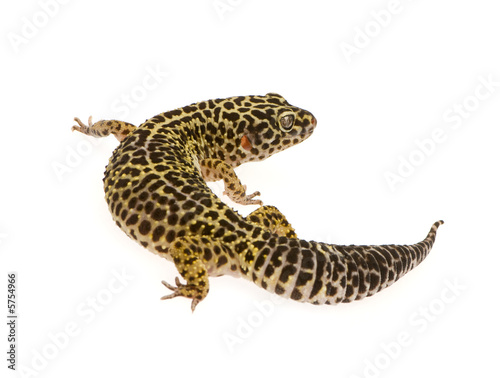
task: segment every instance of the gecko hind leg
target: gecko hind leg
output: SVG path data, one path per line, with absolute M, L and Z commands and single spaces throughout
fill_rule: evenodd
M 257 209 L 248 215 L 245 219 L 251 222 L 255 223 L 264 228 L 280 236 L 285 236 L 291 238 L 297 238 L 297 236 L 294 229 L 283 214 L 274 206 L 265 205 Z
M 186 284 L 182 284 L 178 278 L 175 279 L 175 286 L 163 281 L 162 282 L 164 286 L 173 291 L 171 294 L 163 296 L 161 299 L 170 299 L 179 296 L 186 297 L 192 299 L 191 309 L 194 311 L 196 307 L 207 295 L 209 291 L 209 276 L 219 276 L 237 269 L 228 256 L 226 247 L 219 242 L 213 239 L 201 236 L 177 237 L 173 241 L 165 254 L 171 257 L 179 273 L 186 282 Z
M 105 137 L 112 134 L 121 142 L 131 133 L 137 129 L 137 127 L 129 123 L 121 121 L 115 120 L 101 120 L 93 124 L 92 122 L 92 118 L 90 115 L 88 122 L 88 126 L 83 123 L 79 118 L 75 117 L 74 120 L 79 124 L 72 127 L 73 132 L 75 130 L 80 132 L 86 135 L 92 136 L 97 138 L 101 137 Z
M 179 296 L 186 297 L 192 299 L 191 309 L 194 311 L 197 304 L 205 298 L 209 290 L 209 284 L 207 267 L 202 260 L 203 251 L 200 237 L 181 237 L 174 240 L 170 246 L 167 253 L 171 256 L 178 271 L 187 283 L 182 285 L 178 277 L 175 278 L 175 287 L 162 280 L 163 285 L 174 292 L 169 295 L 163 296 L 162 300 L 170 299 Z

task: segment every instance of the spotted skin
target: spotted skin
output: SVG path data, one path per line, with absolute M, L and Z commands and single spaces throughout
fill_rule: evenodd
M 209 292 L 209 276 L 231 275 L 248 279 L 270 292 L 299 301 L 317 304 L 332 304 L 357 300 L 372 295 L 393 283 L 421 262 L 431 250 L 440 221 L 433 225 L 427 237 L 419 243 L 411 245 L 353 246 L 333 245 L 298 239 L 295 231 L 277 208 L 263 205 L 245 218 L 221 201 L 206 185 L 206 181 L 223 180 L 226 194 L 236 203 L 260 205 L 259 192 L 248 194 L 233 169 L 244 162 L 264 160 L 271 155 L 301 142 L 310 136 L 317 122 L 310 112 L 291 105 L 280 95 L 271 93 L 264 96 L 244 96 L 204 101 L 157 115 L 137 127 L 122 121 L 102 121 L 86 126 L 78 119 L 73 129 L 96 137 L 114 134 L 121 142 L 114 152 L 105 171 L 104 181 L 105 197 L 116 224 L 130 237 L 149 250 L 173 262 L 185 283 L 176 278 L 174 285 L 162 282 L 172 292 L 161 299 L 182 296 L 192 299 L 192 310 Z

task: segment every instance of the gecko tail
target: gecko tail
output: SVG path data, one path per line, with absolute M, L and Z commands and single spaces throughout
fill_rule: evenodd
M 434 223 L 431 227 L 426 237 L 420 242 L 410 245 L 385 245 L 368 247 L 365 256 L 367 262 L 371 259 L 377 263 L 379 268 L 371 272 L 372 274 L 366 283 L 369 288 L 366 292 L 359 291 L 356 297 L 344 298 L 343 302 L 348 302 L 361 299 L 366 296 L 370 296 L 389 286 L 419 265 L 429 254 L 433 246 L 436 239 L 437 229 L 445 222 L 441 220 Z M 367 271 L 365 275 L 365 279 L 371 275 Z
M 423 241 L 423 242 L 425 241 L 429 242 L 434 243 L 436 237 L 437 229 L 445 222 L 442 220 L 435 222 L 432 226 L 427 236 Z

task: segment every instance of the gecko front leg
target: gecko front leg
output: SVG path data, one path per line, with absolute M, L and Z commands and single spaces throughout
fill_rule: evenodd
M 80 132 L 86 135 L 92 136 L 97 138 L 101 137 L 105 137 L 112 133 L 121 143 L 130 133 L 136 130 L 137 127 L 129 123 L 121 121 L 115 120 L 101 120 L 95 123 L 96 124 L 92 123 L 92 118 L 90 115 L 88 122 L 88 126 L 83 123 L 80 119 L 75 117 L 74 120 L 79 124 L 72 127 L 73 132 L 75 130 Z
M 246 205 L 262 205 L 262 201 L 258 199 L 252 199 L 261 193 L 257 191 L 248 195 L 246 193 L 246 185 L 242 185 L 234 170 L 230 165 L 223 161 L 218 159 L 203 159 L 200 163 L 201 173 L 205 181 L 214 181 L 223 180 L 224 182 L 225 190 L 223 194 L 227 195 L 233 201 L 239 204 Z

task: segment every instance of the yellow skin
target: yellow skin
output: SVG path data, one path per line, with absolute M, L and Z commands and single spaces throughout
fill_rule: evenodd
M 291 105 L 280 95 L 271 93 L 264 96 L 244 96 L 205 101 L 157 115 L 137 127 L 125 122 L 113 120 L 84 125 L 78 118 L 73 130 L 97 137 L 114 134 L 121 143 L 114 152 L 105 171 L 104 184 L 106 200 L 116 224 L 129 236 L 151 251 L 173 262 L 186 284 L 175 278 L 175 285 L 162 282 L 172 293 L 161 298 L 166 299 L 181 296 L 192 299 L 192 311 L 209 292 L 209 276 L 228 274 L 247 278 L 267 290 L 295 300 L 317 304 L 332 304 L 360 299 L 373 294 L 393 283 L 425 258 L 433 245 L 437 227 L 443 222 L 436 222 L 423 242 L 408 246 L 387 245 L 379 246 L 339 246 L 298 239 L 293 228 L 274 206 L 262 206 L 246 217 L 242 217 L 214 195 L 204 182 L 223 180 L 226 194 L 236 203 L 261 205 L 257 192 L 248 195 L 233 169 L 245 162 L 262 160 L 308 138 L 316 126 L 316 120 L 310 112 Z

